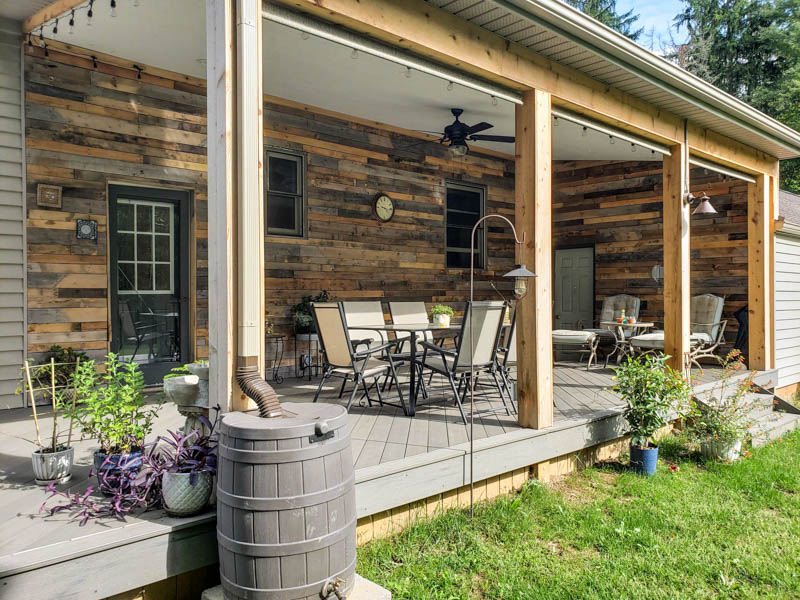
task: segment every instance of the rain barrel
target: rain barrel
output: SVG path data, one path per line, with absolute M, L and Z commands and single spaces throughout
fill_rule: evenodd
M 282 403 L 284 417 L 266 419 L 253 412 L 237 412 L 224 415 L 219 430 L 217 504 L 217 529 L 221 580 L 227 600 L 318 600 L 336 595 L 321 593 L 328 582 L 341 579 L 338 591 L 346 597 L 354 583 L 356 551 L 356 515 L 353 462 L 345 408 L 338 405 L 310 403 Z

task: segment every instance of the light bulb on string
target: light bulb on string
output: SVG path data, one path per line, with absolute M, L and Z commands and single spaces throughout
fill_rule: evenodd
M 110 16 L 114 19 L 117 15 L 117 10 L 116 0 L 110 0 Z
M 412 71 L 411 67 L 406 67 L 406 72 L 405 70 L 404 76 L 407 78 L 411 78 L 412 76 Z
M 581 136 L 583 137 L 587 137 L 588 133 L 588 128 L 585 126 L 583 126 Z
M 359 54 L 357 49 L 353 48 L 351 54 L 351 58 L 355 60 L 359 58 Z
M 52 32 L 54 36 L 58 34 L 58 23 L 59 19 L 57 18 L 55 21 L 54 27 Z
M 301 39 L 306 40 L 308 40 L 310 37 L 309 33 L 305 31 L 301 31 L 300 33 Z
M 631 152 L 634 153 L 636 152 L 636 145 L 633 143 L 631 143 Z
M 615 140 L 613 136 L 610 135 L 609 137 L 609 141 L 610 145 L 614 145 L 615 144 Z
M 75 13 L 74 9 L 73 9 L 70 16 L 68 33 L 72 35 L 74 34 L 75 18 Z
M 449 81 L 447 85 L 447 91 L 453 91 L 454 87 L 454 85 L 452 81 Z
M 554 127 L 558 127 L 559 125 L 559 119 L 556 115 L 553 119 L 553 125 Z
M 93 4 L 94 0 L 90 0 L 89 5 L 89 7 L 87 13 L 87 26 L 90 27 L 92 26 L 93 10 Z
M 498 98 L 495 96 L 491 96 L 491 102 L 493 106 L 497 106 L 498 104 Z
M 40 28 L 40 36 L 39 34 L 40 41 L 44 42 L 43 29 L 44 28 Z

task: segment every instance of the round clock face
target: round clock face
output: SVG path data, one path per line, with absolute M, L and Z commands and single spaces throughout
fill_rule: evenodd
M 379 220 L 386 222 L 392 218 L 394 213 L 394 204 L 392 199 L 388 195 L 382 194 L 377 196 L 374 203 L 374 207 L 375 213 Z

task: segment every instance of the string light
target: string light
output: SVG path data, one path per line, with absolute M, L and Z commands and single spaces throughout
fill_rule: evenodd
M 498 98 L 495 96 L 491 96 L 491 102 L 493 106 L 497 106 L 498 104 Z
M 609 141 L 610 145 L 614 145 L 615 143 L 615 138 L 613 136 L 609 135 Z
M 91 27 L 92 25 L 93 11 L 93 6 L 94 0 L 90 0 L 89 3 L 89 7 L 87 13 L 87 26 Z
M 553 121 L 553 125 L 554 127 L 558 127 L 559 125 L 559 118 L 556 116 L 554 116 Z
M 588 128 L 585 126 L 583 126 L 581 134 L 582 137 L 587 137 L 588 133 Z
M 29 31 L 28 36 L 28 46 L 33 46 L 31 37 L 31 33 Z
M 406 67 L 405 76 L 407 78 L 411 78 L 412 76 L 412 71 L 411 67 Z
M 75 34 L 74 33 L 75 19 L 75 13 L 74 8 L 71 12 L 71 16 L 70 16 L 68 33 L 71 35 Z
M 43 32 L 43 28 L 44 27 L 40 28 L 40 32 L 39 37 L 42 42 L 44 41 Z
M 454 89 L 454 85 L 452 81 L 449 81 L 447 85 L 447 91 L 451 91 Z
M 636 152 L 636 145 L 633 143 L 631 143 L 631 152 L 634 153 Z
M 300 33 L 301 39 L 306 40 L 307 40 L 311 37 L 310 36 L 307 31 L 301 31 Z
M 110 16 L 114 19 L 117 15 L 116 4 L 116 0 L 110 0 Z
M 352 60 L 353 58 L 354 60 L 359 58 L 359 54 L 357 49 L 354 48 L 352 51 L 351 56 Z
M 53 30 L 53 35 L 57 35 L 58 33 L 58 23 L 59 19 L 57 17 Z

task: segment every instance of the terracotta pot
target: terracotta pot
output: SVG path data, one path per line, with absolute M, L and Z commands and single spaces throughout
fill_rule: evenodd
M 74 448 L 70 447 L 56 452 L 44 452 L 40 449 L 32 453 L 32 464 L 36 484 L 45 486 L 54 482 L 58 484 L 65 483 L 71 479 L 71 473 L 74 457 Z
M 164 508 L 169 515 L 182 517 L 188 516 L 201 512 L 208 504 L 212 489 L 212 475 L 207 472 L 198 473 L 195 485 L 191 485 L 191 473 L 171 473 L 167 472 L 162 475 L 162 499 Z

